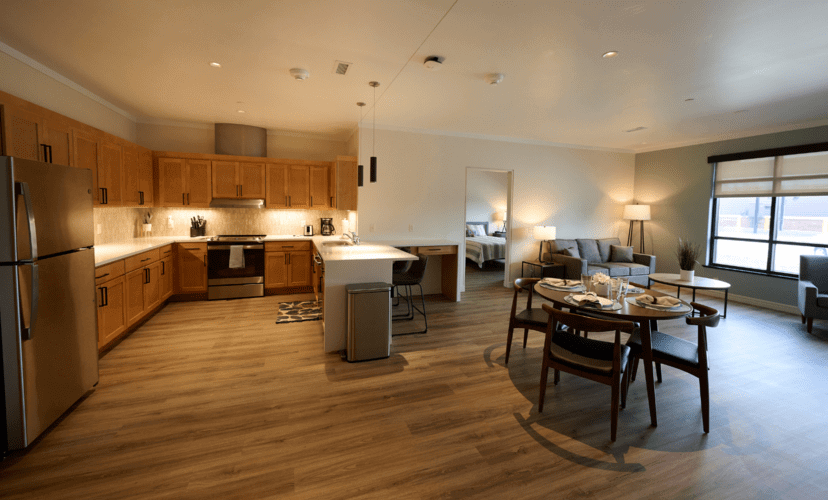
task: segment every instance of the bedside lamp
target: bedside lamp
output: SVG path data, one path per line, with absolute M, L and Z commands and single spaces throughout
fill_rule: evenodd
M 556 226 L 535 226 L 533 231 L 533 235 L 536 240 L 540 240 L 540 244 L 538 260 L 539 262 L 541 261 L 542 253 L 543 242 L 546 240 L 552 240 L 556 239 Z
M 622 219 L 630 221 L 630 225 L 627 245 L 632 247 L 632 241 L 634 225 L 634 221 L 640 221 L 640 252 L 644 254 L 644 244 L 643 221 L 651 219 L 650 205 L 625 205 Z
M 501 227 L 500 231 L 505 231 L 505 222 L 507 217 L 507 213 L 505 212 L 496 212 L 493 217 L 494 222 L 498 222 L 501 223 Z

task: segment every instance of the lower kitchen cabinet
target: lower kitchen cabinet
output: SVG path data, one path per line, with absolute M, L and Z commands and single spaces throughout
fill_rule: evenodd
M 144 305 L 144 284 L 146 276 L 144 268 L 139 268 L 125 275 L 125 300 L 126 304 L 125 308 L 127 323 L 128 327 L 138 321 L 143 315 L 145 310 Z
M 104 283 L 97 285 L 98 309 L 97 308 L 98 328 L 98 345 L 99 349 L 115 338 L 126 330 L 127 326 L 125 307 L 125 279 L 123 275 Z
M 202 293 L 207 291 L 207 247 L 206 243 L 181 243 L 176 245 L 176 252 L 177 256 L 176 269 L 177 276 L 176 283 L 176 293 Z
M 312 276 L 310 242 L 265 242 L 265 288 L 275 288 L 305 286 L 312 286 Z
M 160 276 L 159 280 L 160 292 L 160 300 L 163 301 L 173 295 L 174 285 L 174 280 L 173 259 L 171 255 L 170 257 L 163 258 L 160 263 Z

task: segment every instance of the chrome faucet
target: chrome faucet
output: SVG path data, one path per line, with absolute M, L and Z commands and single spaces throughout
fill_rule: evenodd
M 356 233 L 352 231 L 352 232 L 344 234 L 349 238 L 350 238 L 355 245 L 359 245 L 360 241 L 360 240 Z

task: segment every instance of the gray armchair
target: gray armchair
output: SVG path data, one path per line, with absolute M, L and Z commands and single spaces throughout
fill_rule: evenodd
M 828 256 L 802 255 L 800 259 L 800 271 L 798 287 L 798 304 L 802 317 L 802 322 L 807 324 L 807 332 L 812 334 L 813 319 L 828 319 Z

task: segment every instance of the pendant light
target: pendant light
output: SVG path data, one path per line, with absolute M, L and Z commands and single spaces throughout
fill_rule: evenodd
M 359 136 L 358 139 L 358 143 L 361 143 L 361 126 L 363 113 L 362 115 L 362 108 L 367 104 L 363 102 L 356 102 L 357 106 L 359 106 L 360 110 L 360 115 L 359 119 L 358 132 Z M 360 164 L 358 167 L 358 187 L 363 187 L 363 175 L 364 167 Z
M 375 183 L 377 176 L 377 159 L 375 155 L 375 133 L 376 111 L 376 89 L 380 84 L 379 82 L 373 81 L 368 83 L 374 90 L 373 120 L 372 152 L 372 156 L 370 158 L 370 182 Z

